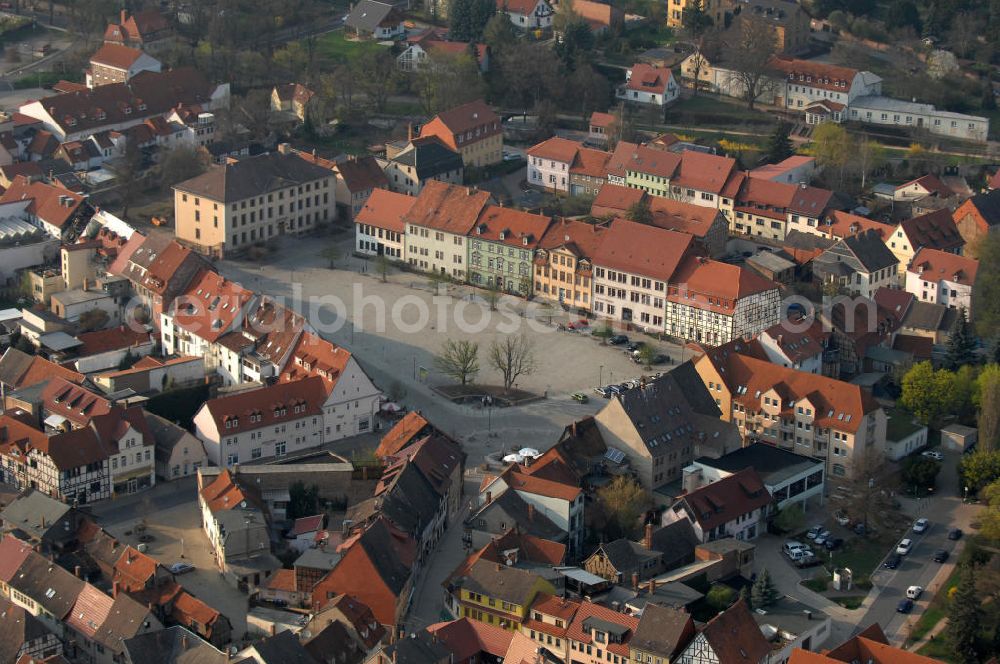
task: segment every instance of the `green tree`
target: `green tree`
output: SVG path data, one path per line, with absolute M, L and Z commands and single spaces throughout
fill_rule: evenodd
M 560 39 L 556 46 L 556 52 L 562 62 L 562 70 L 570 72 L 574 70 L 578 61 L 592 52 L 594 47 L 594 34 L 589 25 L 581 18 L 577 17 L 566 24 Z
M 292 483 L 289 489 L 289 502 L 286 511 L 287 519 L 293 519 L 316 515 L 319 509 L 319 488 L 315 484 L 307 486 L 303 481 L 299 480 Z
M 975 364 L 977 359 L 975 352 L 977 345 L 977 340 L 973 332 L 972 327 L 968 320 L 966 308 L 961 307 L 949 332 L 946 358 L 943 366 L 953 371 L 960 367 Z
M 936 478 L 940 471 L 941 464 L 931 459 L 917 456 L 919 457 L 907 457 L 903 463 L 902 474 L 903 481 L 910 486 L 926 489 L 934 488 Z
M 921 23 L 919 13 L 915 4 L 909 0 L 894 0 L 887 8 L 885 16 L 885 25 L 900 28 L 910 25 L 919 35 L 921 28 Z
M 656 353 L 654 347 L 648 344 L 643 344 L 638 350 L 638 358 L 643 366 L 648 369 L 651 367 L 652 363 L 656 356 Z
M 535 370 L 536 366 L 533 344 L 524 333 L 520 335 L 508 335 L 499 340 L 491 342 L 488 355 L 488 360 L 491 367 L 501 374 L 505 393 L 509 392 L 519 377 L 532 374 Z
M 700 36 L 714 24 L 713 19 L 704 9 L 702 0 L 696 0 L 692 2 L 688 2 L 682 13 L 682 27 L 692 36 Z
M 479 343 L 463 340 L 455 341 L 450 339 L 445 341 L 441 351 L 434 359 L 435 367 L 444 374 L 454 379 L 463 386 L 474 380 L 480 369 L 479 360 Z
M 606 519 L 607 527 L 606 531 L 609 538 L 630 537 L 634 536 L 639 527 L 640 517 L 652 506 L 652 495 L 630 477 L 622 475 L 617 477 L 608 484 L 598 490 L 598 499 Z
M 981 493 L 985 499 L 987 506 L 985 510 L 980 513 L 980 524 L 981 522 L 980 534 L 986 538 L 994 542 L 1000 541 L 1000 481 L 995 481 L 985 487 Z
M 706 595 L 705 602 L 714 610 L 718 612 L 724 611 L 730 607 L 735 599 L 736 593 L 731 587 L 721 584 L 716 584 L 711 587 Z
M 806 515 L 802 507 L 799 503 L 795 503 L 780 510 L 774 518 L 773 524 L 783 532 L 795 532 L 801 529 L 805 524 Z
M 952 599 L 945 631 L 949 644 L 957 661 L 963 664 L 978 664 L 979 658 L 976 649 L 976 642 L 980 627 L 980 606 L 976 588 L 975 572 L 971 565 L 965 565 L 961 571 L 959 581 Z
M 765 567 L 759 573 L 751 588 L 750 595 L 753 608 L 765 608 L 777 601 L 779 595 L 770 578 L 769 573 Z
M 1000 233 L 990 233 L 978 241 L 975 251 L 979 264 L 976 281 L 973 287 L 973 304 L 972 308 L 975 313 L 977 332 L 984 338 L 1000 338 Z
M 964 455 L 959 464 L 959 472 L 964 488 L 968 488 L 969 493 L 976 494 L 988 485 L 1000 479 L 1000 451 L 990 451 L 978 449 L 973 453 Z
M 452 0 L 449 4 L 449 36 L 452 40 L 467 42 L 478 42 L 482 40 L 484 29 L 496 12 L 496 4 L 491 0 Z
M 652 214 L 650 204 L 650 200 L 645 196 L 629 206 L 625 215 L 628 220 L 640 223 L 647 224 L 652 221 Z
M 976 387 L 975 402 L 978 408 L 977 426 L 978 430 L 978 449 L 989 451 L 1000 449 L 1000 364 L 989 364 L 981 371 L 976 381 Z
M 954 397 L 955 378 L 954 374 L 944 369 L 934 370 L 930 362 L 922 362 L 914 365 L 902 378 L 902 394 L 900 398 L 900 404 L 915 415 L 922 424 L 929 425 L 938 423 L 942 416 L 950 412 L 955 402 Z
M 846 130 L 843 126 L 830 122 L 826 122 L 818 126 L 813 132 L 813 152 L 818 164 L 822 167 L 836 173 L 838 182 L 842 182 L 845 168 L 851 156 L 850 140 Z
M 779 122 L 769 140 L 765 157 L 768 162 L 773 163 L 777 163 L 793 155 L 794 151 L 789 134 L 792 127 L 786 122 Z
M 509 49 L 515 49 L 518 45 L 518 37 L 508 14 L 504 12 L 498 12 L 487 22 L 483 32 L 483 41 L 490 49 L 491 55 L 498 58 Z

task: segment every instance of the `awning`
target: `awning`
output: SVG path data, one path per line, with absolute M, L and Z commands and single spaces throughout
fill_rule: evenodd
M 566 568 L 557 570 L 565 576 L 585 585 L 597 585 L 609 582 L 602 577 L 598 576 L 580 568 Z
M 54 428 L 60 428 L 63 423 L 68 419 L 58 414 L 50 414 L 44 421 L 45 425 Z

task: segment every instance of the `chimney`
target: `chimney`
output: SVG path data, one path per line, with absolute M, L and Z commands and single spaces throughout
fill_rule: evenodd
M 407 124 L 407 140 L 408 142 L 412 142 L 413 138 L 413 127 L 412 122 Z
M 119 593 L 119 583 L 116 581 L 113 582 L 112 592 L 112 596 L 113 598 L 117 598 Z
M 127 21 L 126 20 L 127 14 L 125 9 L 120 10 L 120 23 L 123 24 Z
M 492 501 L 492 492 L 488 491 L 486 493 L 486 504 L 490 504 Z
M 655 592 L 656 586 L 656 582 L 655 578 L 651 578 L 649 581 L 649 587 L 648 585 L 649 595 L 652 596 Z
M 633 572 L 632 577 L 632 586 L 634 590 L 638 590 L 639 584 L 639 575 L 637 572 Z
M 74 568 L 74 574 L 77 578 L 81 578 L 81 567 L 77 564 Z
M 187 636 L 186 634 L 182 634 L 181 641 L 180 646 L 181 644 L 181 650 L 182 652 L 187 650 L 188 648 L 188 641 Z
M 534 518 L 534 513 L 535 509 L 533 505 L 529 503 L 527 506 L 528 516 L 529 520 L 533 520 Z
M 651 543 L 652 545 L 653 523 L 647 523 L 645 527 L 643 543 L 643 547 L 647 550 L 651 550 L 652 548 Z

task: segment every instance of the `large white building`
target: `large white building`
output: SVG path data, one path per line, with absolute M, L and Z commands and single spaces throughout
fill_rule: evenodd
M 964 307 L 972 319 L 972 291 L 976 280 L 978 260 L 935 249 L 921 248 L 915 255 L 906 272 L 905 290 L 921 301 L 933 304 L 941 304 L 953 309 Z

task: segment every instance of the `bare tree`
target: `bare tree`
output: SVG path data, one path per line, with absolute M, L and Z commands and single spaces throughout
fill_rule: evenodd
M 874 451 L 858 450 L 855 455 L 850 472 L 850 477 L 844 483 L 845 491 L 835 497 L 855 522 L 863 523 L 867 529 L 875 522 L 879 527 L 887 527 L 893 521 L 893 502 L 890 487 L 886 486 L 885 478 L 887 471 L 884 457 Z
M 444 374 L 456 380 L 463 386 L 474 379 L 480 369 L 478 356 L 479 350 L 479 344 L 465 340 L 455 341 L 450 339 L 445 341 L 441 351 L 434 359 L 435 367 Z
M 771 66 L 771 61 L 777 50 L 777 41 L 772 27 L 764 21 L 741 21 L 735 32 L 735 38 L 725 53 L 730 69 L 727 82 L 730 89 L 735 88 L 746 102 L 748 109 L 753 110 L 755 102 L 767 92 L 775 90 L 775 83 Z
M 532 342 L 523 334 L 517 336 L 509 335 L 498 341 L 492 341 L 489 351 L 489 364 L 502 375 L 505 393 L 509 391 L 519 377 L 523 375 L 529 375 L 535 371 L 536 364 Z
M 699 38 L 697 50 L 691 57 L 689 61 L 688 69 L 692 74 L 694 79 L 693 90 L 693 96 L 697 96 L 702 75 L 711 68 L 711 63 L 718 59 L 721 46 L 714 34 L 704 35 Z

